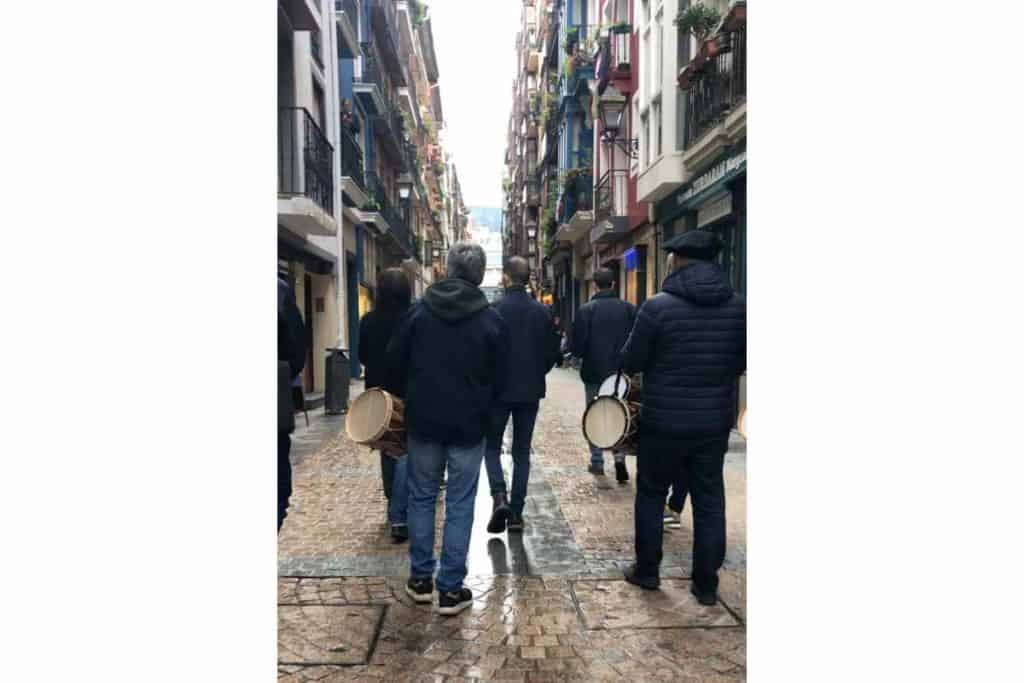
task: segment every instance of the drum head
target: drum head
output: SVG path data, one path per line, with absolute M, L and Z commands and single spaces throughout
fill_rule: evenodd
M 387 426 L 390 419 L 392 401 L 386 393 L 379 389 L 371 389 L 358 396 L 350 407 L 346 422 L 346 428 L 349 438 L 358 443 L 364 443 L 378 438 Z
M 603 449 L 611 449 L 623 438 L 627 431 L 629 419 L 626 407 L 621 401 L 611 396 L 600 396 L 588 407 L 583 419 L 583 428 L 585 437 L 593 446 Z
M 618 374 L 613 374 L 605 379 L 601 384 L 598 391 L 598 396 L 618 396 L 618 398 L 625 399 L 629 392 L 631 385 L 629 377 L 623 374 L 619 382 L 618 392 L 615 391 L 615 385 Z

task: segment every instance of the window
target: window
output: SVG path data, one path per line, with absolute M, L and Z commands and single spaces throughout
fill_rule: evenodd
M 655 19 L 651 34 L 651 38 L 654 44 L 653 49 L 654 61 L 651 65 L 653 72 L 653 88 L 652 95 L 658 94 L 662 91 L 664 55 L 662 28 L 664 15 L 663 11 L 659 11 Z
M 314 79 L 313 84 L 313 96 L 315 112 L 314 113 L 316 122 L 322 129 L 326 128 L 325 109 L 325 99 L 323 89 L 318 82 Z
M 656 158 L 662 156 L 662 140 L 663 142 L 662 112 L 661 103 L 660 100 L 652 104 L 651 110 L 652 124 L 654 128 L 655 147 L 654 154 Z
M 642 148 L 641 150 L 642 162 L 645 168 L 651 164 L 650 145 L 650 122 L 648 114 L 644 114 L 641 119 L 642 135 Z

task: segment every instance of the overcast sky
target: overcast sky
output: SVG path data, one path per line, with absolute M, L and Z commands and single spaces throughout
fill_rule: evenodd
M 520 19 L 521 3 L 516 0 L 428 0 L 440 75 L 443 111 L 446 123 L 444 138 L 446 150 L 453 155 L 466 205 L 498 208 L 502 205 L 502 179 L 507 123 L 512 101 L 512 84 L 516 68 L 515 37 Z

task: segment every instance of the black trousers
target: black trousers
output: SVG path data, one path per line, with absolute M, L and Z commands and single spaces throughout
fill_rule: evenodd
M 291 438 L 289 432 L 278 431 L 278 504 L 277 527 L 279 532 L 287 513 L 290 498 L 292 491 L 292 469 L 290 459 Z
M 728 434 L 706 439 L 682 440 L 641 431 L 637 469 L 637 491 L 635 505 L 635 549 L 637 560 L 637 573 L 642 576 L 658 577 L 663 553 L 662 525 L 665 501 L 670 485 L 683 481 L 691 497 L 694 523 L 693 580 L 700 592 L 716 592 L 718 583 L 717 571 L 724 560 L 726 539 L 724 482 L 723 471 L 724 456 L 728 448 Z

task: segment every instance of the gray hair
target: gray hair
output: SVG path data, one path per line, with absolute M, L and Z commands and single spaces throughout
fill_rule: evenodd
M 482 247 L 475 243 L 460 241 L 452 246 L 448 253 L 447 270 L 448 278 L 460 278 L 478 286 L 483 282 L 486 265 L 486 255 Z

